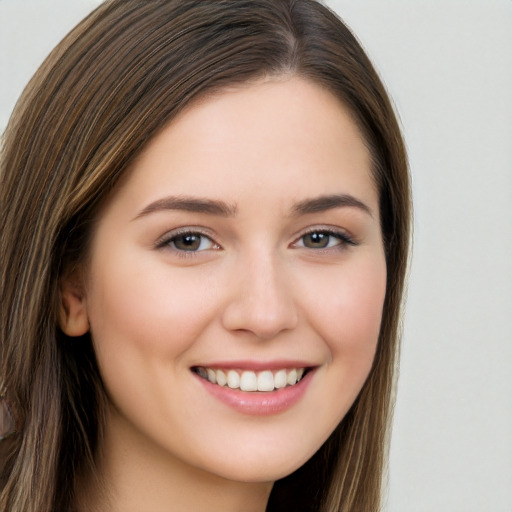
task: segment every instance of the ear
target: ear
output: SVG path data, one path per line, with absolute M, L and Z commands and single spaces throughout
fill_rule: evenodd
M 67 335 L 71 337 L 77 337 L 86 334 L 89 330 L 89 322 L 87 309 L 85 289 L 80 271 L 76 271 L 70 274 L 61 279 L 60 296 L 59 323 L 62 331 Z

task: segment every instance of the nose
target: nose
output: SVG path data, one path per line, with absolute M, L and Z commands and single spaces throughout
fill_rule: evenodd
M 297 325 L 299 317 L 292 289 L 292 282 L 275 257 L 258 255 L 251 258 L 247 261 L 239 263 L 238 271 L 232 276 L 231 283 L 228 287 L 230 290 L 229 299 L 222 316 L 223 325 L 227 330 L 250 333 L 259 339 L 266 340 L 276 337 L 280 332 L 294 329 Z

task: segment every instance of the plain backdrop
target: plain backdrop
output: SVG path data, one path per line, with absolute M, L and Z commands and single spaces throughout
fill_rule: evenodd
M 403 340 L 402 359 L 392 443 L 386 512 L 512 512 L 512 0 L 408 0 L 332 0 L 328 3 L 353 29 L 374 62 L 396 104 L 409 150 L 415 207 L 415 236 Z M 101 2 L 97 0 L 0 0 L 0 128 L 2 132 L 19 93 L 48 52 L 74 24 Z

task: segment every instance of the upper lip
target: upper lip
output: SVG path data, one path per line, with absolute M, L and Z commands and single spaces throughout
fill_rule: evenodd
M 291 360 L 286 360 L 259 361 L 249 360 L 223 361 L 208 362 L 208 363 L 194 365 L 195 368 L 202 367 L 204 368 L 234 370 L 260 371 L 269 370 L 308 368 L 314 367 L 317 365 L 301 360 Z

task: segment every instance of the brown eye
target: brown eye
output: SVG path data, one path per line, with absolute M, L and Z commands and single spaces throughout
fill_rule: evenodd
M 332 233 L 327 233 L 319 231 L 315 231 L 317 232 L 305 234 L 302 238 L 304 246 L 310 249 L 324 249 L 328 247 L 332 247 L 341 243 L 339 237 L 335 237 Z
M 316 249 L 320 249 L 328 247 L 331 239 L 332 235 L 328 233 L 318 232 L 314 232 L 303 236 L 303 243 L 305 247 L 310 248 Z
M 297 247 L 301 247 L 309 249 L 320 249 L 341 248 L 347 245 L 356 245 L 354 241 L 343 232 L 324 230 L 320 230 L 316 231 L 312 231 L 303 235 L 295 244 Z
M 215 245 L 213 241 L 205 235 L 198 233 L 183 233 L 172 237 L 167 243 L 169 245 L 175 249 L 180 251 L 195 252 L 206 250 L 213 248 Z

